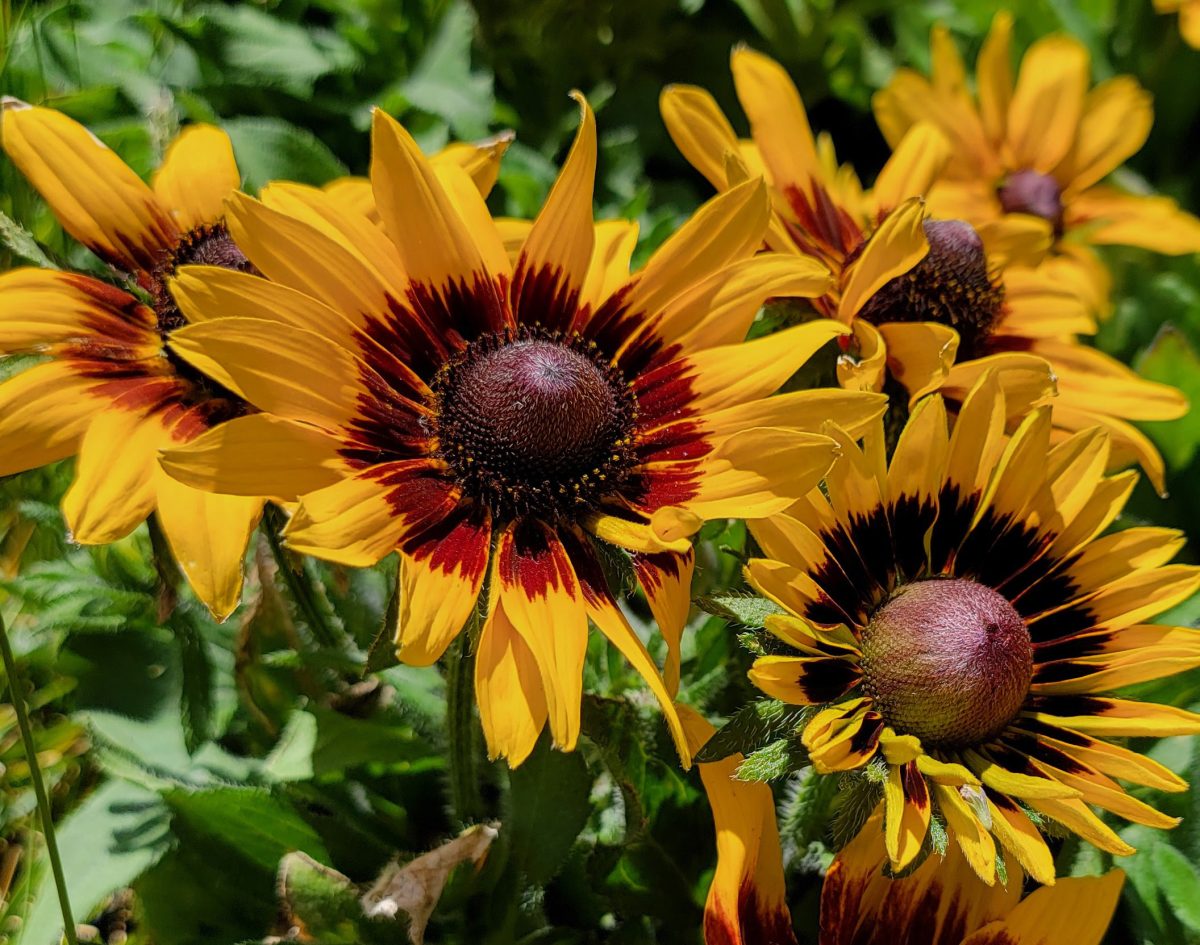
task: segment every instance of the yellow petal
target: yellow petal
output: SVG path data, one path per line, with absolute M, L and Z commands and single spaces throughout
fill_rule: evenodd
M 1049 174 L 1069 152 L 1078 130 L 1089 80 L 1089 59 L 1086 48 L 1078 41 L 1063 34 L 1041 38 L 1030 46 L 1023 60 L 1009 111 L 1008 141 L 1018 166 Z
M 86 430 L 94 417 L 102 411 L 113 411 L 108 399 L 90 396 L 88 392 L 95 384 L 94 380 L 81 377 L 68 362 L 47 362 L 23 371 L 0 385 L 0 440 L 5 445 L 0 454 L 0 476 L 6 476 L 60 460 L 75 453 Z
M 672 85 L 665 88 L 660 95 L 660 111 L 669 134 L 684 157 L 718 190 L 726 190 L 725 153 L 738 151 L 738 139 L 728 120 L 713 97 L 705 90 L 691 85 Z
M 168 212 L 178 228 L 183 232 L 218 222 L 224 215 L 224 200 L 241 187 L 241 178 L 228 134 L 216 127 L 206 124 L 192 124 L 183 129 L 167 149 L 160 167 L 153 178 L 152 186 L 161 206 Z
M 945 137 L 937 127 L 928 123 L 920 123 L 908 131 L 879 174 L 872 192 L 877 212 L 884 215 L 913 197 L 924 197 L 943 170 L 950 157 L 950 146 Z
M 520 765 L 532 751 L 547 720 L 546 698 L 538 666 L 532 651 L 509 619 L 502 603 L 497 600 L 483 628 L 475 661 L 475 684 L 476 698 L 490 758 L 506 758 L 512 768 Z
M 848 323 L 874 295 L 892 279 L 909 271 L 929 253 L 929 245 L 923 227 L 925 212 L 923 204 L 919 199 L 911 199 L 893 210 L 869 239 L 861 255 L 851 266 L 838 308 L 838 318 Z

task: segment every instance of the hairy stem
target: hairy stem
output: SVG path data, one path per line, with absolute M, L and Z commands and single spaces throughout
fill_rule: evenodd
M 484 816 L 475 745 L 475 728 L 473 714 L 474 694 L 473 690 L 474 656 L 471 647 L 470 633 L 464 630 L 447 654 L 446 684 L 447 688 L 447 721 L 449 732 L 449 771 L 451 798 L 456 819 L 463 824 L 476 822 Z
M 264 512 L 264 530 L 280 573 L 288 588 L 289 594 L 319 646 L 327 648 L 340 648 L 342 643 L 341 634 L 336 630 L 322 607 L 314 579 L 304 561 L 284 547 L 281 536 L 285 522 L 282 511 L 269 503 Z
M 37 758 L 36 748 L 23 697 L 18 686 L 15 659 L 2 616 L 0 616 L 0 644 L 13 707 L 16 715 L 34 788 L 41 824 L 64 922 L 64 935 L 69 945 L 77 945 L 75 926 L 57 843 L 50 806 Z

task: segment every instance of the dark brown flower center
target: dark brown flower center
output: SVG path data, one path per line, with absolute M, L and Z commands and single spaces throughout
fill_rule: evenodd
M 977 745 L 998 733 L 1015 717 L 1026 697 L 1032 676 L 1032 648 L 1029 630 L 1008 600 L 994 589 L 964 579 L 930 579 L 903 586 L 874 615 L 861 636 L 864 685 L 885 721 L 899 733 L 917 735 L 927 747 L 949 749 Z
M 986 340 L 1003 312 L 1004 288 L 991 278 L 982 240 L 970 224 L 960 220 L 927 220 L 923 225 L 930 249 L 925 258 L 910 271 L 889 281 L 863 307 L 859 315 L 874 324 L 889 322 L 937 322 L 954 328 L 960 336 L 959 361 L 986 354 Z
M 584 341 L 553 333 L 492 334 L 476 340 L 459 358 L 445 367 L 435 379 L 436 429 L 441 456 L 449 462 L 465 490 L 488 504 L 501 518 L 529 512 L 553 518 L 577 513 L 620 485 L 632 464 L 630 437 L 637 404 L 621 374 Z
M 152 273 L 150 289 L 160 334 L 165 341 L 169 333 L 185 324 L 186 320 L 169 291 L 169 281 L 179 267 L 186 265 L 208 265 L 244 272 L 258 272 L 237 246 L 223 222 L 199 227 L 185 234 L 175 248 Z
M 1061 236 L 1063 229 L 1063 207 L 1060 187 L 1052 176 L 1029 170 L 1025 170 L 1010 175 L 997 190 L 997 196 L 1005 212 L 1027 214 L 1039 217 L 1051 223 L 1056 236 Z

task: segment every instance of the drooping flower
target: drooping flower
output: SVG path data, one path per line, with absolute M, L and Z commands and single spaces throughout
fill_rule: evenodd
M 1052 35 L 1038 40 L 1026 51 L 1014 83 L 1011 50 L 1012 15 L 1005 10 L 997 14 L 976 62 L 975 93 L 970 92 L 965 65 L 947 29 L 935 26 L 931 39 L 931 78 L 901 68 L 873 101 L 877 121 L 888 142 L 897 147 L 912 127 L 932 121 L 953 144 L 953 156 L 928 199 L 935 215 L 960 218 L 979 226 L 1014 217 L 1038 218 L 1052 226 L 1055 251 L 1096 310 L 1107 307 L 1109 275 L 1092 247 L 1112 244 L 1135 246 L 1166 254 L 1200 253 L 1200 220 L 1180 209 L 1171 198 L 1130 193 L 1102 181 L 1144 145 L 1154 120 L 1150 97 L 1131 76 L 1116 76 L 1090 88 L 1090 58 L 1083 43 L 1067 35 Z
M 815 256 L 831 268 L 835 279 L 830 291 L 813 302 L 820 313 L 854 326 L 838 368 L 843 386 L 899 394 L 908 404 L 935 389 L 957 404 L 985 370 L 996 370 L 1009 397 L 1010 416 L 1018 419 L 1032 404 L 1029 393 L 1043 388 L 1047 362 L 1058 381 L 1053 417 L 1058 437 L 1099 424 L 1110 431 L 1114 465 L 1140 462 L 1160 491 L 1163 487 L 1163 460 L 1150 440 L 1128 421 L 1176 419 L 1187 410 L 1187 401 L 1176 389 L 1143 380 L 1126 366 L 1076 340 L 1097 330 L 1079 279 L 1056 259 L 1041 261 L 1052 236 L 1048 223 L 1026 216 L 970 216 L 958 205 L 930 213 L 919 203 L 948 164 L 956 161 L 960 142 L 941 126 L 914 120 L 891 137 L 895 150 L 871 191 L 864 191 L 852 168 L 837 163 L 829 137 L 814 138 L 799 93 L 783 68 L 767 56 L 742 48 L 733 53 L 732 68 L 739 99 L 749 119 L 753 140 L 741 142 L 711 96 L 701 89 L 680 85 L 664 90 L 661 105 L 667 127 L 683 155 L 721 191 L 751 170 L 764 172 L 771 188 L 773 217 L 766 244 L 775 251 Z
M 846 329 L 824 320 L 742 344 L 756 311 L 769 295 L 819 295 L 829 283 L 825 268 L 799 257 L 756 256 L 769 216 L 765 187 L 753 180 L 704 206 L 632 277 L 628 267 L 637 232 L 630 223 L 593 224 L 592 197 L 596 156 L 595 119 L 581 98 L 582 125 L 564 167 L 514 264 L 478 191 L 454 168 L 433 169 L 404 129 L 382 113 L 375 114 L 371 182 L 383 228 L 339 208 L 319 191 L 268 187 L 261 203 L 239 195 L 229 202 L 229 228 L 255 267 L 267 277 L 208 268 L 182 270 L 174 283 L 176 299 L 195 323 L 172 336 L 173 350 L 263 411 L 229 422 L 163 458 L 168 471 L 195 486 L 230 493 L 299 496 L 299 507 L 285 533 L 291 548 L 350 565 L 371 565 L 395 549 L 400 551 L 399 656 L 414 665 L 436 661 L 469 620 L 488 581 L 476 654 L 476 692 L 490 752 L 517 764 L 528 755 L 547 720 L 557 746 L 573 749 L 579 734 L 583 666 L 589 618 L 645 677 L 665 709 L 682 755 L 687 751 L 671 701 L 693 560 L 688 536 L 707 518 L 766 516 L 784 508 L 821 478 L 833 458 L 834 441 L 810 431 L 829 415 L 859 428 L 883 409 L 880 397 L 831 390 L 770 397 L 814 351 Z M 614 601 L 594 542 L 625 548 L 668 642 L 667 683 Z
M 822 886 L 819 945 L 1100 945 L 1117 905 L 1125 874 L 1115 869 L 1102 876 L 1066 878 L 1022 897 L 1022 875 L 1014 861 L 1006 884 L 983 885 L 955 845 L 949 845 L 944 856 L 932 854 L 915 871 L 900 879 L 885 875 L 887 856 L 880 839 L 878 816 L 835 857 Z
M 750 526 L 766 557 L 748 562 L 747 579 L 788 613 L 768 618 L 767 627 L 781 642 L 780 653 L 757 659 L 750 678 L 764 693 L 787 702 L 820 707 L 801 735 L 816 771 L 830 774 L 873 765 L 882 781 L 887 854 L 897 870 L 910 864 L 922 848 L 935 806 L 972 867 L 987 882 L 993 882 L 997 841 L 1040 883 L 1055 879 L 1051 854 L 1028 812 L 1057 823 L 1113 854 L 1133 851 L 1089 809 L 1089 803 L 1141 824 L 1167 829 L 1177 822 L 1125 792 L 1114 778 L 1167 791 L 1183 791 L 1186 784 L 1164 767 L 1108 740 L 1109 736 L 1157 736 L 1200 732 L 1200 717 L 1184 710 L 1108 695 L 1115 689 L 1200 666 L 1200 631 L 1145 623 L 1200 588 L 1200 567 L 1167 563 L 1184 543 L 1176 530 L 1141 526 L 1099 536 L 1119 513 L 1135 480 L 1134 472 L 1105 477 L 1109 437 L 1097 427 L 1052 447 L 1049 409 L 1036 409 L 1006 442 L 999 382 L 989 373 L 969 395 L 949 436 L 944 402 L 936 394 L 919 404 L 902 433 L 889 467 L 884 458 L 881 429 L 867 435 L 864 450 L 835 431 L 843 451 L 823 485 L 783 514 Z
M 713 815 L 716 836 L 717 864 L 706 900 L 704 919 L 704 945 L 797 945 L 787 904 L 781 846 L 772 791 L 767 784 L 736 780 L 736 771 L 743 758 L 738 753 L 716 762 L 697 765 Z M 714 727 L 689 706 L 678 706 L 691 751 L 696 753 L 715 732 Z
M 1178 27 L 1181 35 L 1188 44 L 1194 48 L 1200 49 L 1200 0 L 1154 0 L 1154 9 L 1160 13 L 1178 13 Z

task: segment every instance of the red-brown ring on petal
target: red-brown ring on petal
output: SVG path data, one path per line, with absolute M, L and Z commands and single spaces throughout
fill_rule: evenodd
M 621 373 L 600 355 L 595 345 L 574 334 L 564 335 L 534 325 L 482 335 L 439 371 L 432 383 L 434 402 L 430 433 L 437 438 L 438 455 L 449 464 L 464 493 L 484 503 L 501 522 L 530 514 L 548 520 L 572 519 L 620 490 L 634 464 L 632 433 L 637 415 L 637 399 Z
M 1005 295 L 1003 285 L 991 276 L 981 237 L 970 224 L 961 220 L 926 220 L 923 225 L 929 245 L 929 254 L 908 272 L 889 281 L 864 305 L 859 315 L 874 325 L 890 322 L 935 322 L 954 328 L 959 334 L 958 360 L 974 359 L 984 354 L 991 332 L 1003 314 Z
M 1005 212 L 1026 214 L 1039 217 L 1051 223 L 1056 237 L 1061 237 L 1063 230 L 1063 218 L 1064 210 L 1061 187 L 1052 176 L 1031 170 L 1023 170 L 1010 175 L 997 189 L 997 196 Z
M 1006 598 L 989 587 L 959 577 L 918 581 L 901 587 L 872 617 L 861 638 L 864 686 L 887 723 L 899 733 L 916 735 L 928 748 L 949 749 L 978 745 L 1000 732 L 1020 711 L 1028 695 L 1033 669 L 1032 645 L 1028 628 Z

